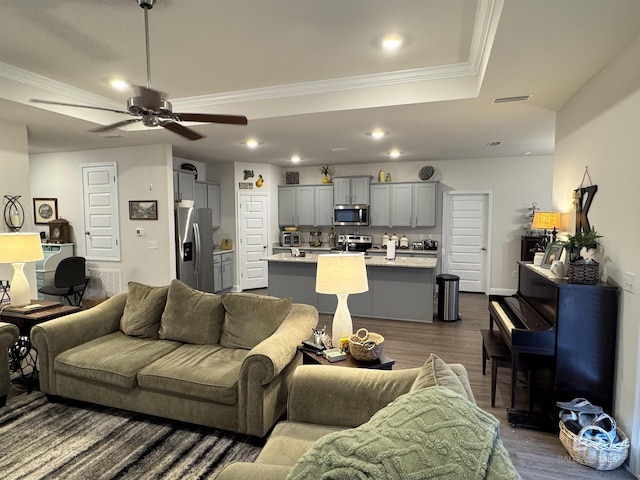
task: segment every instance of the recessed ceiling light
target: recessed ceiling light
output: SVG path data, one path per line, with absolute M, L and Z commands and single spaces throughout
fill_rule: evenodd
M 400 157 L 402 153 L 398 150 L 395 149 L 391 151 L 387 154 L 392 158 L 398 158 Z
M 368 135 L 375 139 L 379 139 L 384 137 L 387 133 L 384 131 L 380 129 L 376 129 L 366 134 Z
M 129 86 L 128 82 L 122 79 L 119 78 L 109 79 L 109 84 L 114 88 L 118 90 L 123 90 Z
M 405 39 L 401 35 L 395 34 L 390 34 L 384 36 L 381 41 L 381 45 L 384 50 L 391 51 L 395 51 L 404 44 Z
M 298 155 L 294 155 L 289 159 L 294 163 L 299 163 L 301 161 L 301 157 Z
M 248 148 L 253 149 L 257 148 L 260 144 L 256 139 L 248 139 L 245 143 L 245 144 Z

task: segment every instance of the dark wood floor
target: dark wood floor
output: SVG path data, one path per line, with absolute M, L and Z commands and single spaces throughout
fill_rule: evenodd
M 636 478 L 622 467 L 613 471 L 598 471 L 574 462 L 563 447 L 557 435 L 520 427 L 515 429 L 506 422 L 506 408 L 510 400 L 510 370 L 498 368 L 498 384 L 495 409 L 490 406 L 491 390 L 490 367 L 487 363 L 487 375 L 482 376 L 482 344 L 480 330 L 488 327 L 488 298 L 482 294 L 461 293 L 459 307 L 461 321 L 425 323 L 370 319 L 353 317 L 354 329 L 364 327 L 371 331 L 382 334 L 385 338 L 384 352 L 396 360 L 395 369 L 420 367 L 432 352 L 449 363 L 461 363 L 466 367 L 477 403 L 482 409 L 495 415 L 501 421 L 501 436 L 515 466 L 525 480 L 583 479 L 631 479 Z M 332 315 L 321 315 L 320 325 L 331 326 Z

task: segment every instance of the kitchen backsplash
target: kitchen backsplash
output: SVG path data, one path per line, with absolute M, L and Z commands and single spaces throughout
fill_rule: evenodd
M 373 246 L 380 246 L 382 242 L 382 237 L 386 232 L 390 237 L 395 233 L 399 238 L 404 235 L 408 238 L 410 247 L 412 242 L 414 242 L 432 239 L 440 242 L 441 233 L 429 233 L 429 229 L 415 229 L 407 228 L 387 229 L 379 227 L 364 227 L 334 227 L 334 231 L 338 234 L 351 234 L 355 233 L 363 235 L 371 235 Z M 310 232 L 322 231 L 321 240 L 323 246 L 327 246 L 331 229 L 330 227 L 319 228 L 307 227 L 302 227 L 297 230 L 301 235 L 302 244 L 307 245 L 310 240 Z

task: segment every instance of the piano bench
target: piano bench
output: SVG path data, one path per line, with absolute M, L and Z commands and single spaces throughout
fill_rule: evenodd
M 483 347 L 482 374 L 486 375 L 486 360 L 491 359 L 491 406 L 495 408 L 495 399 L 497 380 L 497 371 L 498 367 L 512 367 L 511 353 L 502 336 L 501 331 L 494 330 L 482 329 L 481 333 L 483 341 Z

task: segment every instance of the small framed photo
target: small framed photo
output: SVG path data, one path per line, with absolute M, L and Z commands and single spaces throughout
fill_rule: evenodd
M 57 198 L 33 198 L 34 220 L 34 224 L 45 225 L 50 221 L 58 219 Z
M 158 220 L 157 204 L 157 200 L 137 200 L 135 201 L 129 201 L 129 218 L 132 220 Z
M 563 253 L 564 248 L 563 244 L 559 242 L 555 242 L 550 244 L 547 248 L 541 264 L 540 266 L 543 268 L 549 269 L 555 260 L 560 261 Z

